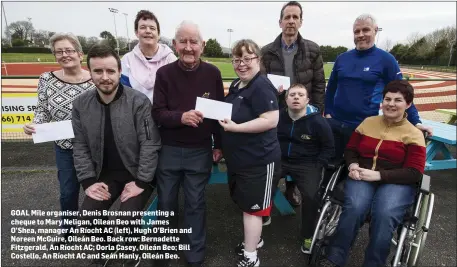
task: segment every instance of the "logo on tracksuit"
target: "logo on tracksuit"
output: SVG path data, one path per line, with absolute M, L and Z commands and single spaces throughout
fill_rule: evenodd
M 209 98 L 210 94 L 209 92 L 205 92 L 202 96 L 204 98 Z

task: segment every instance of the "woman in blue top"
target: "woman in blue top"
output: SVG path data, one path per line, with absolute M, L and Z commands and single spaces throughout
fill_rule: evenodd
M 222 134 L 222 147 L 226 162 L 231 197 L 243 212 L 244 236 L 244 241 L 237 246 L 237 251 L 240 256 L 237 266 L 259 266 L 260 262 L 257 256 L 257 249 L 264 244 L 261 238 L 262 226 L 262 216 L 269 216 L 271 209 L 271 197 L 273 177 L 278 176 L 281 153 L 276 130 L 279 118 L 279 113 L 276 93 L 276 89 L 266 77 L 260 74 L 260 50 L 257 44 L 250 40 L 243 39 L 236 44 L 232 51 L 233 58 L 232 62 L 235 72 L 239 78 L 233 81 L 225 101 L 233 104 L 232 113 L 232 118 L 219 121 L 224 130 Z

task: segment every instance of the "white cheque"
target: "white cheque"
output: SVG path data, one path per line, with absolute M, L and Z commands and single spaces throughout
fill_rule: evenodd
M 288 90 L 290 86 L 290 77 L 277 75 L 269 74 L 267 76 L 268 78 L 275 87 L 275 88 L 279 90 L 279 88 L 282 84 L 284 90 Z
M 74 138 L 74 134 L 71 120 L 67 120 L 63 121 L 38 124 L 33 125 L 36 133 L 32 134 L 33 139 L 34 143 L 40 143 L 59 140 L 65 139 L 69 139 Z
M 213 100 L 205 98 L 197 97 L 195 110 L 202 112 L 204 117 L 205 118 L 217 120 L 231 119 L 232 109 L 232 105 L 233 104 L 220 101 Z

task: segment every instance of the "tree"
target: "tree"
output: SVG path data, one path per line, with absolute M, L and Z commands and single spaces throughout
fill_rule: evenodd
M 392 45 L 393 45 L 391 40 L 388 38 L 386 38 L 385 41 L 384 41 L 382 46 L 381 46 L 383 50 L 388 51 L 390 51 L 392 49 Z
M 127 50 L 128 48 L 128 41 L 126 37 L 122 37 L 122 36 L 118 38 L 119 46 L 120 49 L 123 50 Z
M 31 34 L 34 30 L 34 28 L 32 23 L 28 21 L 17 21 L 8 25 L 6 29 L 7 35 L 12 37 L 12 39 L 19 39 L 25 41 L 29 38 L 30 42 L 31 40 Z
M 100 33 L 100 37 L 104 39 L 102 42 L 107 45 L 114 49 L 116 49 L 117 45 L 117 43 L 116 39 L 111 33 L 107 31 L 104 31 Z
M 223 55 L 222 49 L 221 46 L 216 39 L 209 39 L 206 43 L 204 51 L 204 56 L 209 57 L 222 57 Z
M 389 52 L 394 56 L 397 61 L 402 62 L 407 53 L 409 49 L 409 46 L 407 45 L 401 44 L 399 43 L 395 45 L 394 46 Z
M 49 41 L 48 32 L 43 30 L 36 30 L 32 35 L 34 44 L 40 47 L 45 47 L 43 46 L 49 45 Z
M 87 37 L 87 42 L 86 44 L 87 48 L 86 48 L 87 50 L 91 48 L 94 45 L 98 43 L 99 43 L 99 38 L 97 37 L 89 37 L 88 39 Z

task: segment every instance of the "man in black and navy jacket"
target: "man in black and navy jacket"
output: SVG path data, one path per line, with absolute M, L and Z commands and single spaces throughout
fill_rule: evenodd
M 301 84 L 293 84 L 286 93 L 285 99 L 288 107 L 281 110 L 277 131 L 279 141 L 281 148 L 281 176 L 276 181 L 288 175 L 292 177 L 296 182 L 302 197 L 302 207 L 301 233 L 303 240 L 302 251 L 308 250 L 310 246 L 319 206 L 318 197 L 318 192 L 322 169 L 325 165 L 334 155 L 334 140 L 332 131 L 326 120 L 317 109 L 309 105 L 309 92 L 307 88 Z

